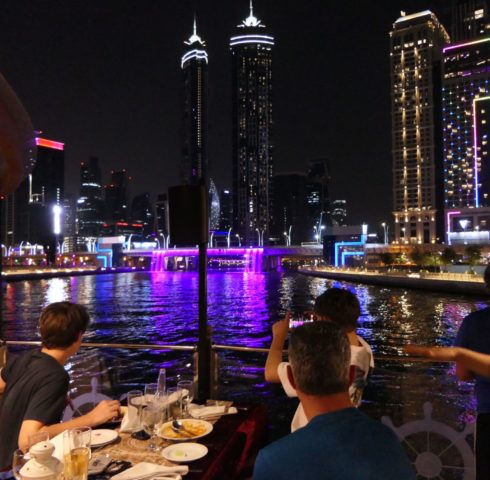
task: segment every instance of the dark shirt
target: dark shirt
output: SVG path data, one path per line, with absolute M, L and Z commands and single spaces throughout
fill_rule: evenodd
M 490 308 L 485 308 L 470 314 L 463 320 L 456 338 L 455 345 L 486 354 L 490 354 Z M 475 375 L 475 393 L 477 401 L 477 409 L 478 413 L 490 413 L 490 378 L 483 377 Z
M 6 366 L 1 370 L 1 376 L 6 385 L 0 407 L 0 471 L 10 467 L 13 451 L 18 448 L 18 437 L 23 420 L 35 420 L 47 425 L 59 423 L 66 404 L 66 397 L 69 385 L 69 376 L 63 367 L 52 357 L 40 351 L 29 351 L 16 358 L 9 359 Z
M 381 423 L 370 418 L 355 408 L 348 408 L 316 416 L 304 427 L 262 449 L 255 464 L 253 480 L 404 480 L 416 480 L 415 472 L 394 433 Z

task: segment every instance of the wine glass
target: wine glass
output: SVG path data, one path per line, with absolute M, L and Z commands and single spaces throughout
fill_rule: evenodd
M 161 421 L 162 417 L 162 412 L 160 407 L 157 402 L 148 402 L 146 408 L 142 409 L 141 417 L 142 425 L 146 433 L 150 435 L 150 437 L 147 449 L 154 452 L 159 450 L 159 448 L 155 441 L 157 426 Z
M 171 387 L 167 389 L 167 409 L 168 415 L 167 413 L 168 420 L 179 419 L 182 415 L 182 391 L 180 387 Z
M 19 449 L 18 449 L 14 451 L 12 459 L 12 473 L 17 480 L 22 480 L 22 475 L 21 477 L 20 471 L 25 464 L 26 464 L 28 460 L 25 455 L 23 451 Z
M 145 404 L 148 404 L 154 401 L 156 395 L 158 391 L 158 384 L 156 383 L 150 383 L 145 385 Z
M 184 417 L 189 417 L 189 407 L 194 397 L 194 393 L 195 385 L 192 380 L 182 380 L 177 383 L 177 385 L 182 391 L 182 401 L 184 412 Z

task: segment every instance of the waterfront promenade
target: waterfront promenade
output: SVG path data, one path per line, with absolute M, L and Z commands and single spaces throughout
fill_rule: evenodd
M 297 269 L 300 273 L 307 275 L 335 280 L 376 285 L 388 287 L 399 287 L 438 292 L 478 295 L 486 296 L 488 293 L 486 289 L 481 275 L 465 273 L 429 272 L 418 272 L 414 273 L 395 271 L 373 271 L 353 269 L 341 269 L 327 266 L 325 267 L 305 267 Z

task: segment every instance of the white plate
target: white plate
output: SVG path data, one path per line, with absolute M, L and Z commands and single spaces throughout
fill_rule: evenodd
M 213 429 L 213 425 L 207 421 L 196 419 L 184 419 L 180 420 L 184 427 L 185 428 L 191 431 L 195 431 L 197 429 L 200 433 L 192 436 L 188 435 L 185 431 L 183 434 L 174 433 L 171 427 L 172 422 L 167 422 L 160 426 L 157 433 L 160 437 L 167 440 L 182 441 L 186 441 L 193 440 L 204 437 L 210 433 Z
M 91 435 L 91 447 L 97 447 L 102 446 L 108 444 L 112 442 L 118 438 L 118 434 L 115 430 L 105 429 L 95 429 L 97 430 L 92 430 Z
M 206 446 L 196 443 L 181 443 L 177 444 L 171 445 L 162 450 L 162 456 L 166 459 L 173 462 L 188 462 L 193 461 L 199 459 L 203 457 L 208 453 L 208 449 Z

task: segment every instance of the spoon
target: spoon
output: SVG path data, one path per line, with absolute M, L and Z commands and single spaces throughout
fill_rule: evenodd
M 177 433 L 185 433 L 190 437 L 194 436 L 192 433 L 185 429 L 184 425 L 178 420 L 176 419 L 172 421 L 172 429 Z

